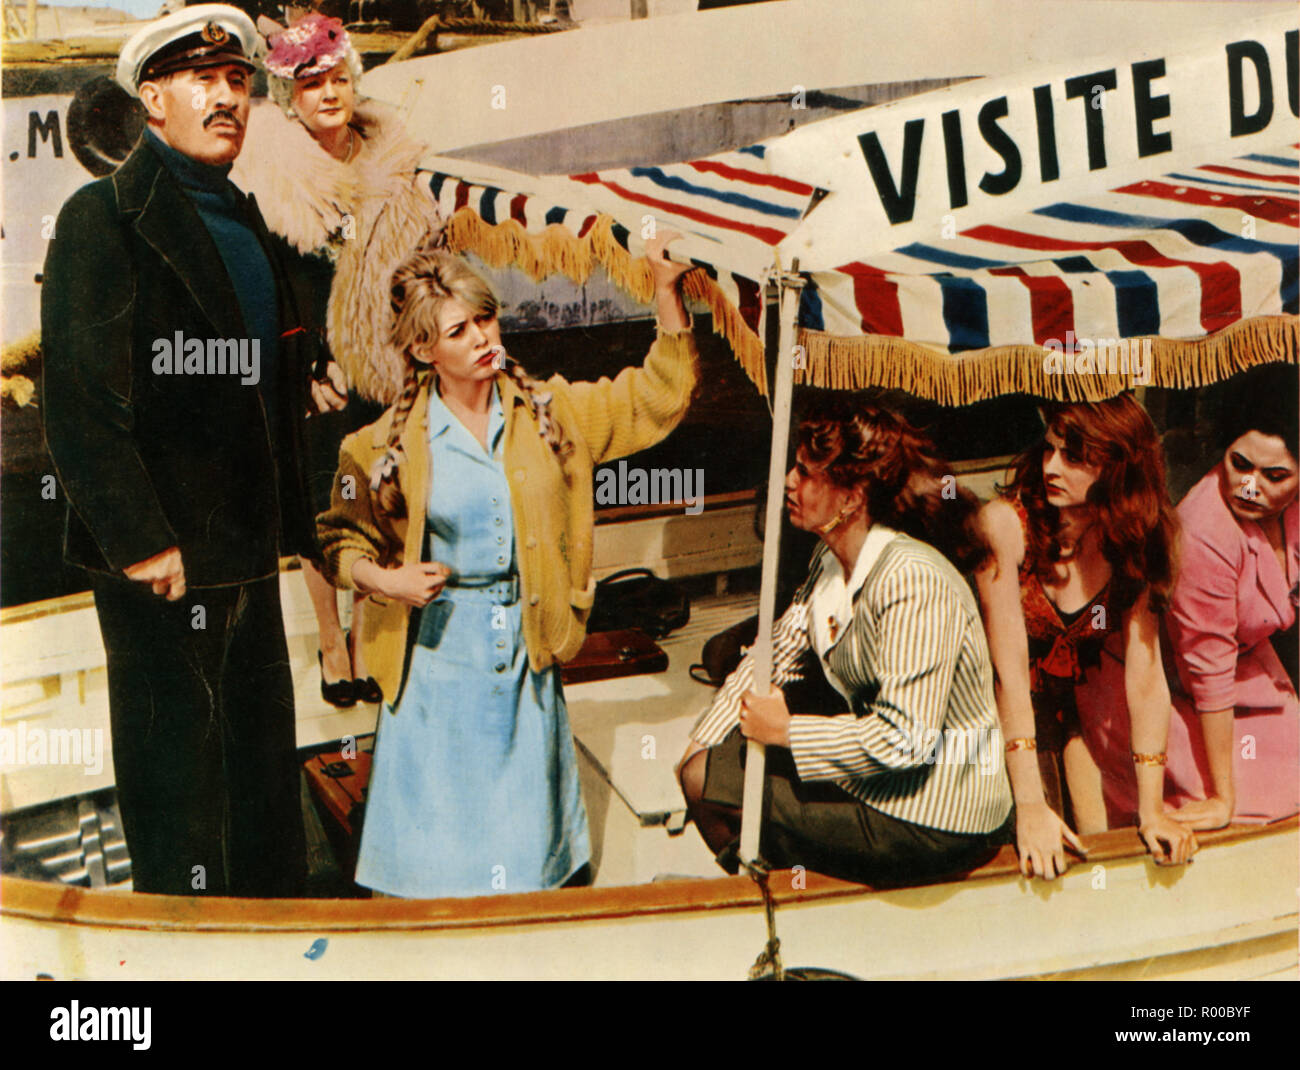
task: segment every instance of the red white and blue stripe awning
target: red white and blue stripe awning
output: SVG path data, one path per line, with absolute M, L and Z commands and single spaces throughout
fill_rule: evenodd
M 1073 339 L 1155 339 L 1166 359 L 1154 382 L 1178 386 L 1213 379 L 1258 360 L 1295 359 L 1300 223 L 1300 153 L 1295 147 L 1233 157 L 1126 185 L 1103 194 L 1050 204 L 1006 221 L 987 223 L 863 256 L 834 270 L 806 273 L 799 322 L 806 360 L 795 374 L 801 381 L 834 387 L 897 386 L 953 403 L 1010 390 L 1089 396 L 1123 387 L 1110 381 L 1073 386 L 1046 380 L 1032 367 L 1048 344 L 1070 348 Z M 634 296 L 649 302 L 649 275 L 635 268 L 649 224 L 686 235 L 674 248 L 705 270 L 687 295 L 706 303 L 751 378 L 765 391 L 762 293 L 782 243 L 819 209 L 824 194 L 807 183 L 766 173 L 763 145 L 685 163 L 540 178 L 493 171 L 491 180 L 458 176 L 447 159 L 430 176 L 430 187 L 452 225 L 453 246 L 478 252 L 493 264 L 513 263 L 539 277 L 561 270 L 581 282 L 597 263 Z M 1242 355 L 1242 341 L 1231 332 L 1247 321 L 1265 325 L 1248 343 L 1267 352 Z M 1003 354 L 999 374 L 973 375 L 971 357 Z M 1179 364 L 1201 369 L 1181 375 Z
M 841 336 L 878 335 L 902 338 L 951 353 L 1009 345 L 1041 345 L 1068 337 L 1197 339 L 1248 318 L 1297 312 L 1297 254 L 1300 154 L 1291 148 L 1273 155 L 1252 155 L 1128 185 L 1100 197 L 1049 205 L 999 225 L 979 225 L 936 242 L 917 242 L 816 275 L 805 293 L 800 326 Z
M 684 237 L 672 246 L 674 256 L 691 260 L 704 271 L 688 285 L 688 295 L 709 305 L 717 330 L 726 336 L 747 371 L 763 390 L 765 382 L 761 341 L 765 308 L 761 290 L 776 261 L 776 247 L 798 227 L 819 192 L 806 183 L 763 172 L 761 145 L 677 164 L 614 169 L 559 177 L 534 177 L 476 167 L 473 175 L 464 174 L 458 161 L 436 160 L 428 183 L 443 215 L 451 221 L 452 246 L 476 252 L 494 265 L 512 264 L 538 277 L 560 271 L 581 283 L 597 263 L 634 296 L 650 301 L 649 272 L 638 272 L 634 265 L 652 231 L 678 231 Z

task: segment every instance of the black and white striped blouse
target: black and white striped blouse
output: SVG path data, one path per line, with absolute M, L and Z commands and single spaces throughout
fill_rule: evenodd
M 820 669 L 845 698 L 847 712 L 829 716 L 791 713 L 790 748 L 802 781 L 834 781 L 863 802 L 898 819 L 955 833 L 989 833 L 1003 824 L 1012 805 L 993 687 L 993 671 L 980 615 L 971 590 L 945 557 L 928 544 L 897 532 L 883 542 L 869 538 L 863 552 L 875 555 L 856 592 L 846 586 L 853 610 L 844 627 L 831 629 L 829 650 L 819 659 L 809 615 L 820 583 L 844 579 L 840 565 L 825 545 L 814 559 L 809 578 L 773 631 L 773 684 L 782 687 Z M 695 727 L 691 736 L 702 745 L 717 745 L 738 723 L 741 697 L 753 687 L 753 660 L 747 653 Z

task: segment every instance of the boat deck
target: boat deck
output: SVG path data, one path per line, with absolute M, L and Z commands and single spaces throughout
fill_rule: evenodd
M 5 767 L 5 808 L 59 781 L 82 819 L 80 850 L 90 871 L 96 849 L 106 886 L 82 887 L 5 875 L 0 887 L 5 977 L 146 977 L 741 978 L 766 940 L 761 895 L 751 879 L 722 875 L 694 828 L 683 825 L 683 804 L 671 770 L 712 691 L 688 674 L 706 638 L 754 612 L 754 595 L 718 593 L 694 598 L 690 623 L 661 642 L 670 660 L 666 672 L 566 687 L 592 835 L 595 886 L 464 899 L 416 900 L 338 898 L 322 883 L 314 900 L 250 900 L 121 894 L 109 871 L 122 863 L 96 835 L 83 806 L 92 787 L 112 787 L 111 754 L 94 777 L 76 766 Z M 1197 835 L 1203 847 L 1193 866 L 1157 867 L 1130 828 L 1086 837 L 1090 856 L 1054 883 L 1023 879 L 1011 847 L 963 879 L 921 887 L 879 890 L 800 871 L 776 871 L 770 881 L 786 963 L 874 978 L 1296 978 L 1297 957 L 1295 885 L 1300 878 L 1299 821 L 1294 817 L 1264 828 L 1240 826 Z M 100 727 L 108 740 L 104 671 L 93 607 L 87 602 L 43 615 L 7 616 L 4 658 L 4 725 Z M 299 741 L 305 748 L 375 730 L 376 707 L 337 711 L 320 701 L 314 623 L 299 573 L 281 576 L 298 706 Z
M 673 770 L 688 742 L 690 730 L 712 697 L 712 689 L 690 678 L 690 666 L 699 659 L 702 645 L 713 635 L 757 612 L 757 596 L 721 596 L 693 601 L 690 623 L 659 642 L 670 660 L 666 672 L 566 686 L 565 693 L 582 767 L 582 780 L 592 834 L 594 882 L 597 887 L 638 884 L 674 876 L 718 877 L 723 873 L 693 826 L 685 825 L 685 804 Z
M 600 887 L 642 883 L 667 876 L 718 876 L 721 872 L 694 829 L 684 831 L 684 803 L 672 771 L 694 722 L 708 701 L 712 690 L 690 678 L 689 669 L 708 637 L 757 611 L 756 595 L 718 595 L 694 600 L 690 623 L 660 642 L 670 661 L 663 673 L 565 686 L 579 756 L 580 774 L 592 835 L 594 883 Z M 94 742 L 79 761 L 28 765 L 20 752 L 0 777 L 0 807 L 5 813 L 44 806 L 63 797 L 70 827 L 47 869 L 51 878 L 81 883 L 88 879 L 85 827 L 90 820 L 117 855 L 123 854 L 110 800 L 114 782 L 103 649 L 90 597 L 77 596 L 59 612 L 17 621 L 23 628 L 7 628 L 3 662 L 5 726 L 15 732 L 21 720 L 25 731 L 77 730 Z M 375 732 L 379 710 L 374 705 L 337 710 L 320 699 L 315 626 L 300 571 L 282 572 L 282 594 L 295 690 L 299 747 L 316 748 L 348 736 L 360 737 Z M 106 869 L 107 885 L 129 891 L 131 883 L 113 879 L 123 861 Z M 37 822 L 43 834 L 55 835 L 51 821 Z

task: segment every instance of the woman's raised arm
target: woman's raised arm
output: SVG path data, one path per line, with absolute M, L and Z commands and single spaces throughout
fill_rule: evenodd
M 548 387 L 569 400 L 581 436 L 596 465 L 646 449 L 662 440 L 676 427 L 686 412 L 698 378 L 698 356 L 680 291 L 682 278 L 692 267 L 666 260 L 665 246 L 680 235 L 666 231 L 656 239 L 647 242 L 647 254 L 654 279 L 659 333 L 642 367 L 626 368 L 613 379 L 603 378 L 594 382 L 568 382 L 557 376 L 548 381 Z
M 680 280 L 694 265 L 675 263 L 667 258 L 666 248 L 669 243 L 682 236 L 676 232 L 666 232 L 646 242 L 646 256 L 649 261 L 655 285 L 656 317 L 661 330 L 672 332 L 686 329 L 689 325 L 689 320 L 680 291 Z

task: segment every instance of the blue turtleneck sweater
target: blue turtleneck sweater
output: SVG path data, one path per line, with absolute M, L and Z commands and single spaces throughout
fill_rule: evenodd
M 260 339 L 261 368 L 259 387 L 262 392 L 272 430 L 275 426 L 274 411 L 278 342 L 280 327 L 274 275 L 264 250 L 240 209 L 240 195 L 228 178 L 232 165 L 210 165 L 193 159 L 166 144 L 150 129 L 145 135 L 169 172 L 178 182 L 195 207 L 215 242 L 235 290 L 249 339 Z

